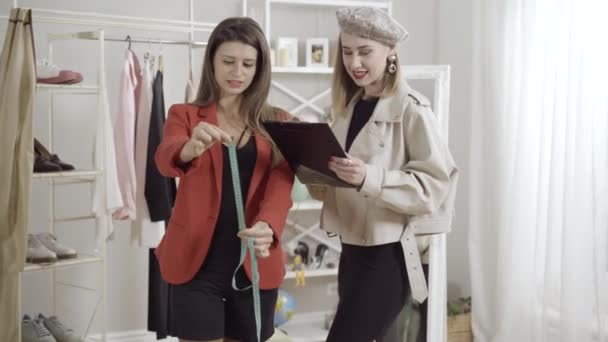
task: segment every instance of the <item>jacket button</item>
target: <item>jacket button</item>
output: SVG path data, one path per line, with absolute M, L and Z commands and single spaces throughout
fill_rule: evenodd
M 384 149 L 385 145 L 384 143 L 380 143 L 379 145 L 382 149 L 383 147 Z

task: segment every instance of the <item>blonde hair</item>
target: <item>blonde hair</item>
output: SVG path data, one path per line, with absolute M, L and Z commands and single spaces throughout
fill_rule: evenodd
M 343 62 L 341 36 L 338 39 L 337 49 L 334 60 L 334 69 L 332 85 L 332 117 L 339 115 L 345 115 L 345 111 L 346 107 L 361 88 L 354 82 L 346 70 Z M 382 80 L 383 84 L 380 97 L 390 96 L 398 90 L 401 76 L 401 68 L 399 63 L 399 57 L 395 54 L 396 58 L 397 71 L 393 74 L 386 72 Z
M 275 164 L 280 159 L 278 149 L 264 128 L 262 122 L 269 120 L 276 120 L 281 110 L 270 106 L 267 101 L 270 89 L 271 77 L 270 49 L 262 29 L 253 19 L 246 17 L 233 17 L 224 20 L 218 24 L 210 35 L 205 53 L 197 97 L 193 103 L 200 106 L 206 106 L 219 101 L 221 90 L 216 80 L 213 65 L 213 60 L 217 50 L 222 43 L 235 41 L 252 46 L 257 50 L 256 72 L 252 81 L 248 88 L 242 93 L 239 111 L 241 116 L 247 127 L 259 133 L 271 143 L 273 152 L 273 160 Z

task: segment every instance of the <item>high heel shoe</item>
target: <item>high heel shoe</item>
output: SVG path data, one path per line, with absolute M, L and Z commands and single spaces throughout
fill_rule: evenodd
M 37 152 L 35 152 L 35 157 L 33 165 L 33 172 L 35 173 L 56 172 L 60 172 L 62 168 L 58 165 L 49 161 L 46 157 L 44 157 Z
M 50 162 L 59 166 L 61 171 L 67 171 L 74 170 L 74 166 L 71 165 L 64 162 L 55 154 L 51 154 L 38 140 L 34 138 L 34 146 L 35 152 Z

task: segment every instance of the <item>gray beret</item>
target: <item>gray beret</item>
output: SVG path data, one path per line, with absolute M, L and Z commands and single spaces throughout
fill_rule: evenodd
M 358 8 L 341 8 L 336 13 L 339 26 L 342 32 L 350 34 L 364 38 L 373 40 L 389 46 L 394 46 L 399 42 L 404 40 L 408 37 L 408 33 L 402 25 L 400 24 L 386 12 L 378 8 L 368 7 L 360 7 Z

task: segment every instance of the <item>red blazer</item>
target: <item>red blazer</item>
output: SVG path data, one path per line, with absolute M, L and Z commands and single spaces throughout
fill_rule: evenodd
M 221 185 L 223 157 L 220 144 L 216 144 L 185 166 L 180 167 L 176 163 L 183 145 L 187 142 L 194 127 L 202 121 L 217 125 L 218 121 L 215 104 L 204 107 L 186 104 L 171 105 L 164 129 L 164 137 L 156 152 L 155 159 L 160 173 L 168 177 L 181 177 L 172 214 L 166 232 L 155 253 L 159 261 L 161 273 L 164 280 L 172 284 L 181 284 L 191 280 L 203 264 L 211 243 L 220 207 Z M 270 249 L 270 257 L 258 259 L 261 289 L 270 289 L 279 287 L 283 279 L 285 271 L 285 262 L 280 240 L 288 212 L 292 205 L 291 194 L 294 176 L 285 159 L 272 168 L 271 143 L 261 135 L 254 134 L 257 151 L 257 158 L 249 188 L 245 208 L 246 223 L 248 228 L 258 221 L 266 221 L 274 232 L 275 241 Z M 246 273 L 251 280 L 251 272 L 249 252 L 244 264 Z M 291 116 L 286 113 L 280 113 L 283 119 Z

